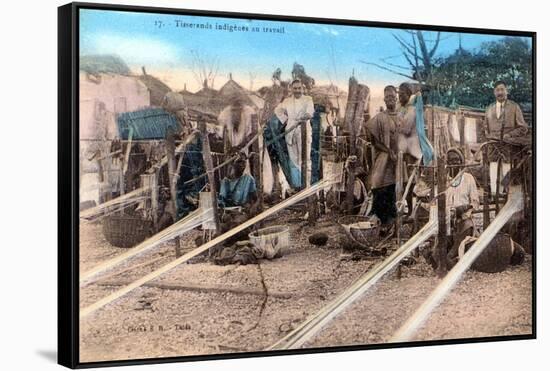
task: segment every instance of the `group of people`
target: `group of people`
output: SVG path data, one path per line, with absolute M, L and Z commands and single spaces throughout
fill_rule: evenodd
M 422 98 L 420 93 L 414 93 L 411 84 L 403 83 L 397 87 L 389 85 L 384 88 L 385 109 L 363 124 L 374 150 L 373 162 L 368 174 L 366 188 L 372 191 L 372 204 L 371 215 L 379 220 L 382 225 L 390 229 L 397 215 L 396 185 L 397 157 L 400 151 L 403 155 L 403 180 L 407 182 L 407 165 L 430 164 L 433 158 L 433 150 L 426 136 L 423 119 Z M 291 96 L 282 98 L 273 110 L 273 115 L 266 126 L 276 128 L 271 138 L 265 135 L 259 151 L 268 153 L 274 142 L 279 142 L 278 165 L 283 167 L 284 179 L 278 179 L 269 162 L 274 156 L 270 153 L 263 157 L 269 168 L 265 166 L 260 173 L 272 182 L 285 182 L 290 189 L 302 188 L 302 168 L 307 169 L 307 182 L 311 181 L 311 158 L 312 128 L 310 123 L 315 112 L 312 98 L 305 94 L 302 82 L 296 78 L 290 85 Z M 252 120 L 255 110 L 238 98 L 220 113 L 218 120 L 233 153 L 241 152 L 244 156 L 234 163 L 226 178 L 222 181 L 220 193 L 224 206 L 244 206 L 257 200 L 257 180 L 249 174 L 250 165 L 246 158 L 249 150 L 242 147 L 250 141 L 255 132 L 263 129 L 259 120 Z M 450 262 L 456 261 L 458 246 L 465 237 L 475 234 L 475 227 L 470 213 L 479 206 L 479 195 L 476 180 L 469 172 L 464 171 L 465 155 L 460 149 L 453 148 L 447 153 L 448 181 L 446 192 L 448 227 L 447 233 L 451 241 L 449 249 Z M 528 130 L 519 105 L 508 98 L 507 85 L 499 80 L 494 85 L 495 102 L 486 109 L 486 137 L 497 142 L 524 135 Z M 409 217 L 413 209 L 413 190 L 406 194 L 406 212 Z M 304 143 L 309 147 L 303 152 L 301 147 Z M 256 131 L 251 130 L 254 124 L 259 125 Z M 307 140 L 303 141 L 302 134 L 306 132 Z M 302 160 L 307 161 L 306 167 L 302 167 Z M 411 190 L 415 189 L 413 181 Z M 308 157 L 303 159 L 304 152 Z M 305 125 L 305 131 L 300 127 Z
M 263 159 L 262 169 L 259 173 L 263 178 L 263 192 L 269 193 L 270 189 L 281 189 L 280 183 L 284 185 L 283 189 L 302 189 L 302 125 L 305 126 L 307 150 L 308 155 L 306 159 L 307 178 L 306 182 L 311 182 L 311 162 L 310 157 L 312 137 L 310 121 L 313 117 L 314 111 L 313 99 L 309 96 L 304 94 L 304 87 L 301 81 L 297 79 L 290 84 L 291 95 L 281 100 L 274 108 L 272 121 L 277 121 L 278 126 L 270 138 L 263 134 L 259 147 L 260 153 L 252 154 L 246 146 L 253 137 L 255 132 L 266 130 L 267 134 L 269 128 L 263 128 L 258 120 L 254 122 L 252 118 L 257 112 L 240 97 L 235 97 L 229 106 L 223 109 L 218 118 L 218 136 L 227 138 L 230 153 L 241 153 L 246 163 L 245 168 L 241 167 L 242 158 L 231 167 L 238 167 L 239 171 L 230 170 L 229 175 L 231 181 L 244 176 L 248 178 L 246 184 L 250 184 L 249 188 L 256 190 L 255 178 L 250 179 L 250 169 L 251 165 L 246 159 L 253 155 L 260 155 Z M 282 141 L 283 153 L 268 153 L 274 146 L 272 142 Z M 278 173 L 270 168 L 281 166 L 285 177 L 280 178 Z M 241 205 L 248 201 L 247 197 L 240 197 L 235 203 Z M 271 163 L 276 156 L 277 164 Z M 257 125 L 256 130 L 252 130 L 252 125 Z
M 366 128 L 375 152 L 373 164 L 368 180 L 373 196 L 372 214 L 376 216 L 383 225 L 391 226 L 397 214 L 397 204 L 395 195 L 397 154 L 400 150 L 404 155 L 404 162 L 409 164 L 413 161 L 419 161 L 423 156 L 420 127 L 415 125 L 419 111 L 414 109 L 414 99 L 421 99 L 418 93 L 415 97 L 409 84 L 403 83 L 397 88 L 390 85 L 385 87 L 384 94 L 385 110 L 379 113 L 366 123 Z M 449 246 L 447 264 L 451 266 L 457 262 L 460 243 L 467 237 L 476 234 L 471 212 L 479 207 L 480 200 L 476 180 L 469 172 L 464 171 L 465 159 L 464 153 L 459 148 L 452 148 L 447 152 L 448 185 L 445 191 L 447 212 L 447 231 Z M 495 102 L 486 109 L 486 138 L 498 142 L 525 135 L 528 129 L 518 104 L 509 99 L 506 83 L 498 80 L 494 85 Z M 412 211 L 412 200 L 413 192 L 409 192 L 407 202 L 409 215 Z

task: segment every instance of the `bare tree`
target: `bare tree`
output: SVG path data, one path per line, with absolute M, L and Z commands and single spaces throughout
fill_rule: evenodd
M 207 56 L 200 51 L 193 49 L 191 52 L 191 70 L 199 86 L 207 87 L 213 89 L 214 87 L 215 80 L 218 74 L 219 68 L 219 57 L 211 57 Z
M 442 40 L 441 32 L 437 32 L 434 39 L 428 39 L 423 31 L 417 30 L 404 30 L 402 34 L 392 34 L 393 38 L 399 43 L 401 50 L 401 54 L 381 59 L 381 63 L 362 61 L 361 62 L 396 74 L 423 83 L 430 84 L 432 77 L 432 70 L 434 57 Z M 402 55 L 409 65 L 400 65 L 389 61 Z

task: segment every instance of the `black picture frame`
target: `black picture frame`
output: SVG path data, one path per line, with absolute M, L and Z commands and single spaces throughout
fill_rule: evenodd
M 79 361 L 79 265 L 78 257 L 79 239 L 78 149 L 79 143 L 79 101 L 78 96 L 79 86 L 78 69 L 79 45 L 79 10 L 86 9 L 188 15 L 323 24 L 346 25 L 400 29 L 419 29 L 424 30 L 528 37 L 532 40 L 533 89 L 532 93 L 533 101 L 532 113 L 533 153 L 536 154 L 536 80 L 536 32 L 417 24 L 378 22 L 354 20 L 213 11 L 88 3 L 69 3 L 58 8 L 58 363 L 69 368 L 87 368 L 103 366 L 115 366 L 165 363 L 253 357 L 261 357 L 315 353 L 456 344 L 536 339 L 537 335 L 536 290 L 536 267 L 536 155 L 533 156 L 533 196 L 532 200 L 533 220 L 533 250 L 532 270 L 533 274 L 532 333 L 527 335 L 520 335 L 477 338 L 347 346 L 338 346 L 327 348 L 313 348 L 293 350 L 250 352 L 226 354 L 92 362 L 83 363 Z

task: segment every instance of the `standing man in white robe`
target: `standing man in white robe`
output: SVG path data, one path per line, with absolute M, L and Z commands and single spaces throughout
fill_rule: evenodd
M 302 147 L 301 126 L 296 124 L 300 122 L 305 122 L 307 139 L 306 157 L 307 165 L 307 170 L 306 183 L 310 184 L 311 174 L 310 152 L 312 137 L 312 132 L 310 124 L 310 120 L 313 116 L 314 112 L 313 100 L 310 96 L 304 95 L 304 87 L 302 83 L 298 78 L 291 83 L 292 95 L 281 102 L 275 109 L 275 113 L 280 121 L 285 124 L 285 130 L 293 129 L 285 135 L 290 159 L 297 168 L 301 170 L 302 162 Z
M 217 128 L 217 133 L 218 137 L 223 138 L 223 132 L 225 128 L 231 149 L 238 150 L 247 143 L 247 142 L 252 136 L 252 115 L 257 112 L 253 108 L 245 104 L 239 97 L 233 97 L 231 100 L 231 104 L 222 110 L 218 117 L 219 126 Z

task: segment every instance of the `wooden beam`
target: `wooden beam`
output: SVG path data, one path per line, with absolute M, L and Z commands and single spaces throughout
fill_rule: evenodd
M 351 214 L 353 210 L 353 189 L 355 181 L 355 173 L 357 148 L 356 147 L 357 137 L 364 119 L 364 111 L 367 99 L 369 95 L 369 89 L 366 85 L 360 84 L 358 82 L 353 76 L 349 80 L 348 97 L 344 117 L 344 126 L 349 134 L 349 146 L 348 179 L 346 190 L 346 202 L 348 214 Z
M 403 152 L 399 151 L 397 156 L 396 175 L 396 187 L 395 185 L 396 200 L 401 200 L 403 197 L 403 177 L 404 169 Z M 402 223 L 403 207 L 398 207 L 397 214 L 395 223 L 395 228 L 397 241 L 397 245 L 400 246 L 401 244 L 401 231 Z
M 252 160 L 252 174 L 255 179 L 257 187 L 257 194 L 259 205 L 259 210 L 263 210 L 263 174 L 262 153 L 260 153 L 260 149 L 259 140 L 255 140 L 251 146 L 251 152 L 254 153 Z M 258 114 L 253 114 L 251 118 L 252 132 L 254 136 L 258 134 L 259 129 Z
M 130 127 L 128 136 L 128 140 L 123 163 L 123 176 L 125 176 L 127 172 L 128 168 L 129 158 L 131 151 L 132 145 L 133 131 L 133 127 Z
M 438 182 L 437 191 L 439 196 L 437 201 L 438 209 L 438 223 L 439 227 L 438 236 L 438 243 L 436 249 L 437 274 L 440 278 L 444 277 L 447 272 L 447 247 L 446 204 L 447 173 L 446 168 L 446 156 L 444 155 L 437 158 L 437 172 Z
M 496 212 L 498 213 L 500 209 L 500 189 L 502 173 L 502 159 L 500 156 L 497 162 L 496 188 L 494 203 L 495 201 Z M 512 173 L 510 169 L 510 174 Z
M 354 208 L 353 209 L 354 203 L 354 194 L 355 176 L 355 172 L 357 160 L 357 156 L 349 156 L 347 162 L 347 171 L 346 196 L 346 207 L 347 207 L 346 211 L 348 215 L 353 214 Z
M 143 285 L 143 287 L 159 288 L 165 290 L 187 291 L 196 292 L 221 293 L 230 293 L 240 295 L 247 295 L 264 296 L 265 294 L 264 290 L 247 288 L 224 286 L 200 285 L 187 284 L 183 285 L 181 283 L 173 282 L 148 282 Z M 126 286 L 132 282 L 128 280 L 115 280 L 111 281 L 105 280 L 96 283 L 102 286 Z M 269 291 L 268 296 L 283 299 L 290 299 L 294 296 L 290 293 L 278 292 L 273 292 Z
M 141 182 L 143 187 L 147 187 L 151 190 L 150 197 L 150 203 L 148 206 L 151 210 L 152 217 L 153 223 L 155 228 L 157 228 L 158 222 L 158 198 L 159 192 L 158 194 L 159 189 L 158 184 L 158 172 L 151 174 L 142 174 L 140 177 Z
M 482 164 L 483 162 L 482 171 L 482 177 L 483 199 L 483 228 L 486 229 L 490 223 L 490 219 L 489 206 L 491 193 L 490 189 L 489 178 L 489 170 L 488 149 L 487 145 L 484 145 L 482 151 L 483 149 L 482 156 L 483 157 Z
M 174 221 L 177 220 L 177 205 L 176 184 L 175 180 L 177 179 L 176 167 L 180 167 L 176 165 L 175 144 L 175 134 L 173 130 L 168 130 L 166 141 L 166 153 L 168 169 L 169 186 L 171 198 L 170 208 Z M 181 256 L 181 248 L 179 236 L 175 238 L 175 251 L 176 257 Z M 183 156 L 183 154 L 180 154 L 180 160 Z
M 202 135 L 202 155 L 210 187 L 210 192 L 212 205 L 213 219 L 215 226 L 216 233 L 219 234 L 221 230 L 220 223 L 219 213 L 218 208 L 218 201 L 217 184 L 215 176 L 214 171 L 213 161 L 211 153 L 210 144 L 206 129 L 206 123 L 202 120 L 199 124 L 199 129 Z

